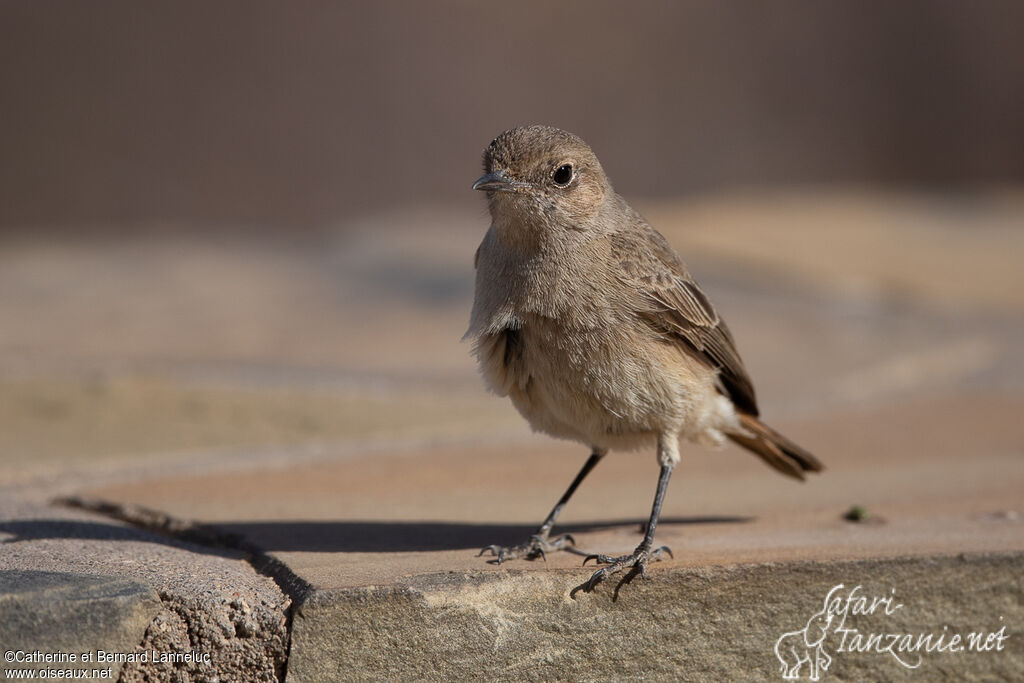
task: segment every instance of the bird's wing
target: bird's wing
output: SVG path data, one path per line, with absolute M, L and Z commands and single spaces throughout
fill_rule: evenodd
M 686 270 L 681 260 L 662 235 L 638 216 L 633 229 L 618 233 L 612 237 L 612 254 L 618 261 L 620 277 L 637 293 L 636 302 L 637 312 L 660 334 L 683 345 L 689 353 L 702 362 L 719 370 L 721 389 L 741 411 L 754 416 L 758 415 L 755 392 L 728 328 L 705 295 Z

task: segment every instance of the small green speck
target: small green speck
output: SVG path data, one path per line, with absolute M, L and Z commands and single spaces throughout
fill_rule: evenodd
M 853 505 L 848 511 L 843 514 L 843 519 L 850 522 L 858 523 L 866 521 L 869 518 L 869 514 L 866 508 L 858 505 Z

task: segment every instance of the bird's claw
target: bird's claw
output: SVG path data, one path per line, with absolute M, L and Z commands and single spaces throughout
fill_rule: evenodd
M 588 581 L 583 584 L 580 588 L 586 592 L 590 592 L 605 578 L 626 569 L 630 569 L 630 573 L 623 580 L 627 583 L 638 573 L 646 580 L 646 567 L 649 562 L 660 560 L 666 554 L 674 559 L 671 549 L 667 546 L 662 546 L 656 549 L 652 550 L 641 545 L 632 554 L 617 557 L 601 554 L 588 555 L 583 562 L 584 567 L 590 559 L 605 566 L 600 568 L 593 573 Z
M 582 564 L 584 567 L 590 560 L 594 560 L 596 564 L 613 564 L 619 559 L 608 555 L 600 554 L 590 554 L 585 557 Z
M 563 550 L 568 546 L 575 546 L 575 538 L 570 534 L 563 534 L 553 539 L 548 538 L 542 534 L 534 534 L 525 542 L 519 545 L 506 547 L 493 544 L 482 548 L 477 557 L 482 556 L 489 551 L 494 558 L 488 562 L 499 565 L 506 560 L 517 559 L 535 560 L 539 558 L 546 561 L 547 552 Z

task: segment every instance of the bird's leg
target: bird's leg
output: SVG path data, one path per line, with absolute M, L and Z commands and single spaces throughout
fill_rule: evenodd
M 594 448 L 592 453 L 567 489 L 535 533 L 525 542 L 515 546 L 508 547 L 496 545 L 487 546 L 480 551 L 479 556 L 489 552 L 496 558 L 490 561 L 499 565 L 505 560 L 521 558 L 531 560 L 539 558 L 546 559 L 547 552 L 567 549 L 575 544 L 575 539 L 569 534 L 563 534 L 553 539 L 549 539 L 550 532 L 557 518 L 579 485 L 603 457 L 607 451 L 603 449 Z
M 644 538 L 632 554 L 618 557 L 598 554 L 587 556 L 584 560 L 584 565 L 593 558 L 597 563 L 608 565 L 597 570 L 585 584 L 578 588 L 590 592 L 604 578 L 628 568 L 630 572 L 622 581 L 627 584 L 638 573 L 646 579 L 646 567 L 649 562 L 659 560 L 664 553 L 672 557 L 671 551 L 666 545 L 652 550 L 654 535 L 664 497 L 675 462 L 669 459 L 663 459 L 654 502 Z

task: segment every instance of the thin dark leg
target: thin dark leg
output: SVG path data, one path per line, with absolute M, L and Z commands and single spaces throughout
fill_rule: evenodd
M 573 594 L 580 589 L 589 592 L 604 578 L 628 568 L 629 572 L 620 584 L 629 582 L 637 573 L 646 578 L 646 565 L 651 561 L 657 560 L 664 554 L 673 555 L 667 545 L 651 551 L 656 528 L 674 464 L 670 462 L 662 465 L 651 513 L 644 538 L 631 555 L 616 557 L 605 555 L 589 555 L 584 560 L 584 564 L 592 559 L 599 563 L 609 565 L 596 570 L 589 580 L 574 590 Z
M 578 487 L 590 472 L 605 455 L 607 451 L 601 451 L 595 450 L 590 456 L 567 489 L 551 511 L 548 516 L 539 528 L 537 534 L 546 538 L 550 532 L 556 520 L 567 503 Z
M 659 476 L 655 498 L 652 506 L 652 510 L 646 533 L 640 547 L 649 550 L 652 545 L 655 532 L 655 528 L 659 519 L 662 505 L 667 489 L 670 477 L 674 468 L 674 464 L 663 464 Z
M 523 558 L 527 559 L 546 558 L 546 552 L 554 550 L 572 550 L 571 546 L 576 543 L 571 534 L 564 534 L 549 541 L 550 532 L 562 510 L 583 480 L 604 456 L 607 451 L 595 449 L 567 489 L 538 529 L 526 542 L 517 546 L 507 547 L 496 545 L 487 546 L 480 551 L 479 555 L 489 552 L 497 558 L 489 562 L 500 564 L 507 559 Z

